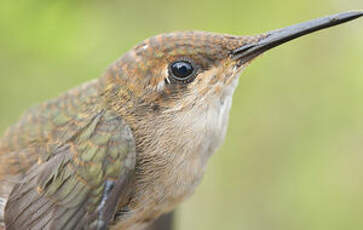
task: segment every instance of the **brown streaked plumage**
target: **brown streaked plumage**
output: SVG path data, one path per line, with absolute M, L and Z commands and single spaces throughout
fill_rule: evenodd
M 109 68 L 101 78 L 85 84 L 27 111 L 19 122 L 9 128 L 0 141 L 0 229 L 3 223 L 7 230 L 38 229 L 143 229 L 162 214 L 169 212 L 193 192 L 200 181 L 208 159 L 223 141 L 226 131 L 232 96 L 238 81 L 238 75 L 254 58 L 267 50 L 305 34 L 363 16 L 363 12 L 349 12 L 320 19 L 255 36 L 236 36 L 203 32 L 182 32 L 158 35 L 142 42 L 125 54 Z

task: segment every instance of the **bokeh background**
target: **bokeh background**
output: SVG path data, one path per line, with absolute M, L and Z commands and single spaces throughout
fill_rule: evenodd
M 202 230 L 225 229 L 258 230 L 306 230 L 363 229 L 363 19 L 317 33 L 292 42 L 270 52 L 255 61 L 244 73 L 235 94 L 226 143 L 211 159 L 203 182 L 194 195 L 178 209 L 176 226 L 178 230 L 193 229 Z M 164 32 L 193 29 L 236 34 L 255 34 L 320 16 L 363 7 L 362 0 L 339 0 L 269 1 L 265 0 L 245 1 L 237 0 L 211 1 L 203 0 L 163 1 L 159 0 L 147 1 L 134 0 L 126 1 L 65 0 L 61 1 L 39 0 L 2 0 L 0 8 L 0 132 L 16 120 L 27 107 L 56 96 L 62 92 L 83 82 L 100 76 L 108 65 L 138 42 L 152 35 Z

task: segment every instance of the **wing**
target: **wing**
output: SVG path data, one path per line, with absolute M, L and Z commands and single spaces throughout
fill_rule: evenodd
M 74 130 L 63 135 L 58 134 L 54 140 L 49 142 L 43 149 L 44 153 L 40 154 L 36 164 L 26 171 L 22 180 L 15 184 L 9 196 L 5 209 L 5 224 L 7 230 L 36 229 L 106 229 L 108 224 L 112 219 L 120 197 L 124 190 L 135 166 L 136 156 L 135 145 L 131 131 L 124 121 L 118 116 L 108 111 L 100 110 L 95 115 L 82 119 L 82 124 L 77 126 Z M 12 155 L 20 154 L 17 152 Z

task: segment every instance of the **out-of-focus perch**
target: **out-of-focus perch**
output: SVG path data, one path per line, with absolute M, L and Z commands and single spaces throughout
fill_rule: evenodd
M 173 226 L 174 212 L 170 212 L 170 213 L 163 215 L 153 223 L 153 225 L 146 229 L 149 230 L 172 230 L 173 228 Z

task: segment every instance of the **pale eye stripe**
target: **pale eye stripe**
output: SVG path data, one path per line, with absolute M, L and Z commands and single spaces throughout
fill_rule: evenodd
M 163 90 L 165 86 L 165 80 L 162 80 L 157 84 L 156 89 L 158 92 L 164 91 Z M 167 76 L 166 79 L 168 79 Z

